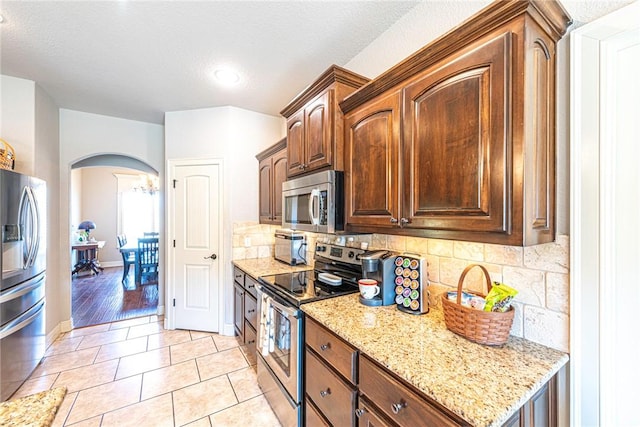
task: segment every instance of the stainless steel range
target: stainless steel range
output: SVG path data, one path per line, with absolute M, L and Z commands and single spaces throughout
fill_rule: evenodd
M 303 426 L 304 391 L 302 383 L 304 344 L 304 314 L 299 306 L 310 302 L 359 292 L 357 282 L 362 276 L 362 269 L 360 257 L 367 252 L 361 249 L 318 243 L 315 249 L 313 270 L 259 277 L 258 287 L 259 317 L 260 324 L 258 333 L 257 360 L 258 382 L 266 397 L 283 426 Z

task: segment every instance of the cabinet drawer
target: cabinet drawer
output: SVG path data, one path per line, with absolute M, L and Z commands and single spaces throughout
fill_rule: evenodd
M 331 427 L 325 420 L 321 415 L 316 407 L 311 403 L 309 399 L 306 399 L 305 406 L 305 427 Z
M 244 330 L 244 341 L 245 349 L 242 350 L 247 360 L 251 366 L 255 366 L 257 362 L 256 359 L 256 348 L 257 336 L 256 331 L 245 319 Z
M 306 384 L 305 391 L 307 396 L 326 417 L 331 424 L 335 426 L 355 426 L 355 405 L 357 396 L 356 392 L 350 385 L 340 378 L 313 353 L 307 349 L 306 352 L 305 376 Z
M 383 413 L 400 426 L 430 425 L 445 426 L 457 426 L 466 424 L 459 424 L 426 399 L 403 384 L 389 373 L 376 365 L 366 357 L 360 357 L 359 368 L 360 392 L 381 409 Z
M 244 287 L 245 281 L 245 272 L 238 268 L 239 267 L 234 267 L 234 281 Z
M 306 319 L 305 340 L 306 345 L 312 349 L 324 360 L 348 380 L 353 384 L 357 384 L 356 375 L 356 371 L 357 350 L 353 347 L 339 338 L 315 321 L 307 317 Z
M 249 293 L 245 292 L 244 299 L 244 315 L 246 320 L 251 324 L 254 329 L 257 329 L 256 323 L 257 319 L 257 302 L 256 298 L 250 295 Z
M 257 281 L 252 277 L 248 275 L 245 275 L 245 280 L 244 284 L 245 290 L 255 298 L 257 298 L 257 291 L 256 287 Z

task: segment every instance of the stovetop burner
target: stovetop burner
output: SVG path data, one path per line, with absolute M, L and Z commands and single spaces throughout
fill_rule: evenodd
M 289 302 L 297 306 L 301 304 L 319 300 L 358 292 L 358 288 L 352 284 L 344 282 L 340 285 L 333 286 L 324 283 L 317 279 L 317 272 L 313 270 L 300 271 L 300 272 L 280 274 L 260 277 L 260 281 Z

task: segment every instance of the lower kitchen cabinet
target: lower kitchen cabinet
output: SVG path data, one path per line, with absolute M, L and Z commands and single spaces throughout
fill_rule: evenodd
M 398 376 L 367 356 L 316 321 L 307 316 L 305 320 L 305 421 L 307 426 L 411 427 L 418 426 L 454 427 L 471 425 L 453 412 L 430 398 Z M 557 380 L 555 375 L 502 426 L 504 427 L 558 427 L 557 392 Z
M 307 317 L 305 321 L 305 394 L 306 406 L 310 404 L 317 413 L 305 413 L 305 418 L 316 422 L 320 421 L 332 426 L 357 426 L 355 413 L 357 402 L 357 350 L 316 322 Z M 320 423 L 306 425 L 328 425 Z
M 249 347 L 248 355 L 255 353 L 257 322 L 257 299 L 256 280 L 237 267 L 234 267 L 234 328 L 240 342 Z

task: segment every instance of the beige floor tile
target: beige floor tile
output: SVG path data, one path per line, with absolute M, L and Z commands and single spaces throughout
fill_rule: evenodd
M 79 392 L 68 418 L 67 423 L 70 424 L 89 419 L 101 414 L 121 408 L 130 405 L 139 401 L 142 379 L 142 375 L 131 377 L 85 390 Z
M 64 425 L 67 418 L 74 402 L 77 397 L 78 393 L 67 393 L 64 398 L 59 408 L 51 425 L 51 427 L 61 427 Z
M 163 349 L 154 350 L 120 358 L 120 363 L 117 370 L 116 379 L 119 379 L 165 367 L 170 365 L 170 355 L 169 348 L 161 348 Z
M 83 390 L 113 381 L 118 367 L 118 359 L 69 370 L 60 373 L 54 384 L 54 387 L 67 387 L 68 392 L 73 392 Z
M 237 397 L 240 402 L 246 401 L 263 393 L 262 392 L 257 382 L 257 376 L 255 371 L 250 367 L 227 374 L 230 380 Z
M 52 343 L 45 353 L 45 356 L 47 356 L 65 353 L 75 351 L 78 347 L 83 338 L 84 337 L 70 337 L 65 339 L 58 339 Z
M 142 426 L 167 427 L 174 427 L 173 416 L 173 405 L 171 392 L 163 395 L 134 404 L 105 414 L 102 421 L 101 427 L 138 427 Z
M 15 399 L 26 396 L 43 391 L 49 390 L 55 381 L 59 374 L 55 373 L 56 374 L 47 375 L 29 379 L 12 395 L 12 399 Z
M 78 350 L 99 346 L 116 342 L 123 341 L 127 338 L 128 329 L 123 329 L 121 330 L 117 330 L 101 332 L 90 335 L 84 336 L 82 342 L 78 345 Z
M 213 426 L 240 426 L 263 427 L 282 427 L 263 395 L 261 395 L 252 399 L 211 415 L 210 418 Z
M 174 410 L 176 425 L 180 426 L 199 419 L 205 416 L 229 407 L 236 404 L 237 400 L 227 376 L 223 376 L 206 381 L 173 392 Z
M 126 328 L 128 327 L 142 325 L 150 323 L 149 316 L 141 317 L 115 322 L 110 324 L 110 330 Z
M 64 334 L 62 338 L 65 338 L 84 336 L 100 332 L 108 331 L 111 324 L 103 324 L 82 328 L 74 329 Z
M 219 351 L 221 351 L 239 346 L 239 342 L 235 336 L 225 336 L 216 334 L 212 336 Z
M 147 350 L 147 336 L 137 338 L 104 345 L 101 346 L 96 359 L 96 363 L 144 352 Z
M 142 400 L 170 392 L 184 387 L 198 383 L 200 379 L 194 359 L 189 361 L 148 372 L 143 374 Z
M 211 422 L 208 416 L 203 418 L 202 418 L 191 423 L 185 425 L 184 427 L 211 427 Z
M 188 331 L 184 330 L 164 330 L 159 333 L 155 334 L 149 336 L 148 341 L 148 349 L 150 350 L 159 348 L 174 345 L 185 342 L 191 341 L 191 336 Z
M 200 378 L 203 380 L 211 378 L 241 369 L 249 366 L 241 351 L 237 347 L 235 348 L 223 351 L 206 356 L 198 358 L 196 360 L 200 374 Z
M 194 340 L 210 336 L 217 335 L 217 333 L 207 332 L 200 331 L 196 331 L 190 330 L 192 331 L 189 331 L 193 340 Z
M 163 327 L 161 322 L 151 322 L 151 323 L 140 325 L 130 327 L 128 330 L 129 331 L 128 338 L 129 339 L 135 338 L 147 335 L 156 334 L 159 332 L 163 331 Z
M 171 364 L 176 364 L 191 359 L 192 359 L 218 352 L 211 337 L 202 338 L 170 346 L 171 358 Z
M 31 377 L 33 378 L 75 368 L 92 364 L 99 349 L 98 347 L 83 350 L 79 350 L 69 353 L 45 357 L 39 366 L 35 370 Z
M 100 427 L 101 425 L 103 416 L 101 415 L 76 423 L 72 424 L 67 424 L 67 426 L 74 427 Z

